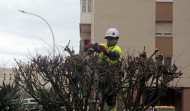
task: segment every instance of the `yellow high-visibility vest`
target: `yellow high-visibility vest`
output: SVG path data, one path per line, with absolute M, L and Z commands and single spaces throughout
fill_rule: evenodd
M 117 45 L 115 45 L 110 47 L 105 43 L 101 43 L 103 44 L 99 44 L 103 46 L 108 50 L 112 52 L 114 51 L 118 51 L 120 56 L 119 59 L 120 61 L 121 59 L 121 52 L 122 52 L 120 47 Z M 100 58 L 100 62 L 104 56 L 105 57 L 106 57 L 108 62 L 111 62 L 109 63 L 114 64 L 118 62 L 118 60 L 111 60 L 107 57 L 105 56 L 103 52 L 100 52 L 101 57 Z

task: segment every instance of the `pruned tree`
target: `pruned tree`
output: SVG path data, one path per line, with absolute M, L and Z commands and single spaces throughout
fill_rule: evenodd
M 127 109 L 130 111 L 144 111 L 150 107 L 150 106 L 154 106 L 158 103 L 157 102 L 161 96 L 166 95 L 167 89 L 170 87 L 172 87 L 170 83 L 175 79 L 180 77 L 183 73 L 177 69 L 179 68 L 174 64 L 172 65 L 167 63 L 163 63 L 163 56 L 161 55 L 157 55 L 155 60 L 151 57 L 155 54 L 156 54 L 157 50 L 155 50 L 155 52 L 148 58 L 146 54 L 146 52 L 141 53 L 138 57 L 134 57 L 128 56 L 127 59 L 123 61 L 123 67 L 122 69 L 125 74 L 125 78 L 123 78 L 122 83 L 123 88 L 122 88 L 120 92 L 123 97 L 123 102 L 125 106 L 125 109 Z
M 66 56 L 60 54 L 53 58 L 49 56 L 44 57 L 40 56 L 33 57 L 27 64 L 22 63 L 17 61 L 18 68 L 14 68 L 15 78 L 16 82 L 27 92 L 41 104 L 42 104 L 47 111 L 50 110 L 61 110 L 62 105 L 66 107 L 67 111 L 88 111 L 86 110 L 94 111 L 99 110 L 103 111 L 108 97 L 118 94 L 122 95 L 122 101 L 119 101 L 124 105 L 123 109 L 128 109 L 131 111 L 144 110 L 155 103 L 159 98 L 161 96 L 166 93 L 168 87 L 170 86 L 169 83 L 182 74 L 175 65 L 171 65 L 163 64 L 151 58 L 153 57 L 148 58 L 144 55 L 143 57 L 142 53 L 139 57 L 133 57 L 129 56 L 115 64 L 112 64 L 106 61 L 106 57 L 101 61 L 99 61 L 99 55 L 93 52 L 87 51 L 88 52 L 87 56 L 78 55 L 73 53 L 74 52 L 67 45 L 65 49 L 70 55 Z M 51 98 L 53 95 L 46 92 L 50 88 L 55 94 L 56 99 Z

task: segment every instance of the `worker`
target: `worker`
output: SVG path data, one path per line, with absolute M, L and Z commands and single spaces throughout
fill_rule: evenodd
M 87 48 L 91 48 L 98 52 L 101 56 L 100 55 L 100 60 L 102 60 L 102 58 L 106 57 L 108 62 L 111 62 L 109 63 L 114 64 L 121 60 L 121 48 L 117 45 L 119 37 L 119 33 L 117 29 L 113 28 L 111 28 L 107 30 L 105 36 L 106 41 L 107 39 L 107 43 L 95 44 L 88 43 L 86 46 Z M 109 96 L 108 97 L 106 100 L 106 104 L 107 102 L 108 107 L 113 107 L 115 104 L 115 98 L 116 94 L 113 94 Z M 111 111 L 115 111 L 116 110 L 115 106 Z
M 111 28 L 107 30 L 105 36 L 106 41 L 107 39 L 107 43 L 95 44 L 88 43 L 86 46 L 87 48 L 91 48 L 100 53 L 101 57 L 100 55 L 101 60 L 103 57 L 106 57 L 108 62 L 114 63 L 113 64 L 118 62 L 118 60 L 121 60 L 121 48 L 117 45 L 119 37 L 119 33 L 117 29 L 113 28 Z

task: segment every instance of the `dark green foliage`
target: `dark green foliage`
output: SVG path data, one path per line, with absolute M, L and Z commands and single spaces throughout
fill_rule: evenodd
M 19 104 L 16 104 L 20 102 L 14 103 L 12 102 L 15 101 L 19 101 L 20 96 L 21 96 L 19 87 L 17 85 L 11 84 L 5 84 L 4 81 L 2 86 L 0 86 L 0 109 L 1 111 L 3 110 L 7 111 L 9 108 L 9 110 L 16 109 L 17 106 L 19 106 Z

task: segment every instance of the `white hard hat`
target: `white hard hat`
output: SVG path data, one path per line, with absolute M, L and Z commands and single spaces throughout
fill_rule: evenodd
M 115 38 L 119 39 L 119 34 L 118 30 L 114 28 L 111 28 L 106 31 L 105 39 L 110 38 Z

